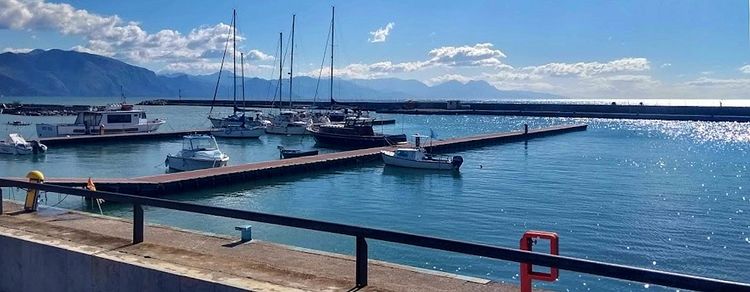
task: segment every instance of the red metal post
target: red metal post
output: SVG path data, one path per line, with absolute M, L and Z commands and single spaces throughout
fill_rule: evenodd
M 559 272 L 557 268 L 550 268 L 550 273 L 535 272 L 532 265 L 527 263 L 520 263 L 520 284 L 521 292 L 532 292 L 532 280 L 554 281 L 559 277 Z M 520 241 L 520 249 L 530 251 L 533 249 L 533 240 L 538 239 L 545 239 L 550 240 L 550 254 L 557 255 L 559 254 L 559 238 L 557 234 L 552 232 L 538 231 L 526 231 Z

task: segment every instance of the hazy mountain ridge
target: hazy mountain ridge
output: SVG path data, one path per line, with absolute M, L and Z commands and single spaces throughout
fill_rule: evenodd
M 28 53 L 0 53 L 0 95 L 17 96 L 119 96 L 121 85 L 125 94 L 129 96 L 177 97 L 179 92 L 185 98 L 209 98 L 213 96 L 218 73 L 206 75 L 191 75 L 179 73 L 160 75 L 143 67 L 134 66 L 112 58 L 86 53 L 53 49 L 53 50 L 35 50 Z M 334 96 L 337 100 L 366 99 L 471 99 L 556 97 L 550 94 L 524 91 L 508 91 L 500 90 L 483 81 L 472 81 L 465 83 L 450 81 L 438 85 L 430 86 L 416 80 L 406 80 L 393 78 L 355 80 L 334 79 Z M 326 100 L 330 97 L 329 79 L 318 79 L 302 76 L 294 78 L 294 99 L 310 99 Z M 249 99 L 270 99 L 278 95 L 277 81 L 254 77 L 245 79 L 245 96 Z M 232 73 L 224 71 L 222 75 L 218 96 L 223 98 L 232 97 Z M 289 80 L 282 80 L 282 97 L 289 99 L 288 84 Z M 240 80 L 238 80 L 238 96 L 241 96 Z

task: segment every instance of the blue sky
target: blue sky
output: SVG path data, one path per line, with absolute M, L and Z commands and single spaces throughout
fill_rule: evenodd
M 750 59 L 750 41 L 748 29 L 748 1 L 465 1 L 106 1 L 46 1 L 0 0 L 0 50 L 21 52 L 34 48 L 75 49 L 109 56 L 162 73 L 179 72 L 202 74 L 216 71 L 232 9 L 237 8 L 241 50 L 248 55 L 248 75 L 271 78 L 279 31 L 289 32 L 292 13 L 297 15 L 295 50 L 295 73 L 317 76 L 329 27 L 331 6 L 336 5 L 336 75 L 343 78 L 395 78 L 416 79 L 432 85 L 452 79 L 462 81 L 483 80 L 499 88 L 541 91 L 576 97 L 646 97 L 745 98 L 750 85 Z

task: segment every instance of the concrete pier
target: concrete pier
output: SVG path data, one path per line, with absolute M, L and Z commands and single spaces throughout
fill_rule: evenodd
M 354 258 L 350 256 L 316 251 L 255 240 L 243 243 L 240 238 L 195 232 L 163 226 L 150 225 L 146 227 L 145 242 L 137 244 L 131 244 L 132 223 L 123 219 L 49 208 L 33 213 L 12 213 L 21 207 L 6 200 L 3 208 L 12 214 L 0 215 L 0 284 L 0 291 L 274 291 L 344 291 L 354 289 Z M 369 261 L 369 284 L 360 291 L 518 291 L 516 286 L 501 284 L 482 279 L 416 268 L 373 260 Z
M 98 190 L 109 191 L 150 196 L 160 196 L 190 190 L 223 186 L 260 179 L 273 178 L 306 172 L 312 172 L 328 168 L 365 162 L 381 159 L 380 151 L 391 149 L 395 146 L 386 146 L 287 159 L 244 164 L 224 167 L 131 178 L 93 178 Z M 503 132 L 434 141 L 432 146 L 426 146 L 435 152 L 463 149 L 488 145 L 506 143 L 572 132 L 586 130 L 587 125 L 582 124 L 565 125 L 529 130 L 527 134 L 522 130 L 511 132 Z M 48 178 L 45 183 L 68 186 L 84 186 L 88 178 Z M 22 178 L 15 178 L 19 180 L 27 180 Z

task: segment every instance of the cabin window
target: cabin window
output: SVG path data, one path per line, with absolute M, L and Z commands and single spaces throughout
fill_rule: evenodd
M 110 114 L 111 115 L 107 115 L 107 123 L 111 124 L 118 123 L 131 123 L 132 120 L 130 114 L 126 114 L 122 115 L 123 114 L 118 115 L 114 115 Z
M 140 115 L 140 119 L 146 119 L 147 117 L 146 118 L 146 114 L 145 112 L 141 112 Z

